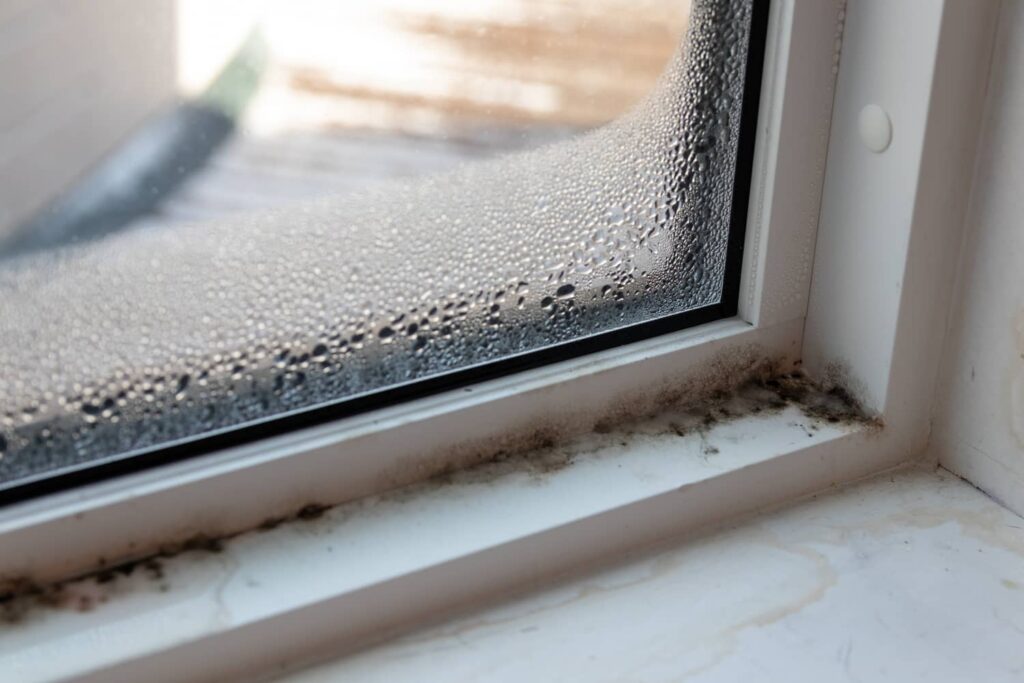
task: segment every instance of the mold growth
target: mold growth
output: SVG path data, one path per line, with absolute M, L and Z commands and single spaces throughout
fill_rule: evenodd
M 626 423 L 651 419 L 673 408 L 694 405 L 733 394 L 746 383 L 781 374 L 783 368 L 789 369 L 791 365 L 779 360 L 766 360 L 764 349 L 755 345 L 747 345 L 721 351 L 705 362 L 686 368 L 684 372 L 672 372 L 655 383 L 625 394 L 608 394 L 605 398 L 572 407 L 561 407 L 555 414 L 539 417 L 531 411 L 521 424 L 509 424 L 503 433 L 447 445 L 435 452 L 414 452 L 380 475 L 374 491 L 400 488 L 437 476 L 449 476 L 454 472 L 526 453 L 536 458 L 536 453 L 587 434 L 607 433 Z
M 43 610 L 73 611 L 82 613 L 91 611 L 121 595 L 133 594 L 143 590 L 166 592 L 170 590 L 170 583 L 166 580 L 163 560 L 186 551 L 181 550 L 173 554 L 163 554 L 136 561 L 109 567 L 82 577 L 45 585 L 38 584 L 28 579 L 13 580 L 7 583 L 7 592 L 0 596 L 0 623 L 8 625 L 19 624 Z M 222 540 L 204 539 L 189 550 L 197 551 L 220 552 L 222 548 Z
M 384 493 L 332 507 L 315 501 L 296 509 L 291 515 L 269 518 L 250 531 L 264 534 L 284 524 L 329 524 L 335 528 L 360 511 L 379 504 L 402 504 L 441 487 L 491 485 L 508 476 L 525 476 L 541 485 L 548 476 L 604 449 L 629 445 L 631 439 L 669 435 L 682 439 L 700 438 L 703 458 L 712 457 L 720 451 L 708 438 L 718 425 L 745 417 L 777 413 L 794 406 L 808 419 L 802 425 L 811 437 L 823 424 L 881 428 L 881 421 L 866 414 L 840 385 L 823 388 L 800 372 L 770 373 L 771 364 L 760 364 L 741 381 L 729 380 L 689 401 L 680 399 L 657 412 L 639 417 L 627 409 L 598 421 L 589 435 L 560 444 L 556 439 L 558 433 L 544 427 L 523 437 L 519 443 L 531 445 L 529 449 L 498 449 L 471 467 L 459 468 L 451 463 L 435 472 L 426 480 Z M 4 594 L 0 595 L 0 620 L 11 625 L 44 610 L 68 610 L 87 613 L 119 596 L 142 591 L 164 592 L 173 588 L 166 561 L 190 554 L 195 561 L 206 561 L 210 556 L 222 552 L 230 540 L 247 532 L 221 537 L 196 535 L 183 542 L 163 546 L 159 552 L 149 557 L 109 567 L 69 580 L 43 586 L 24 577 L 6 582 Z M 738 383 L 730 392 L 721 387 Z
M 857 407 L 859 411 L 864 413 L 868 412 L 863 406 L 870 404 L 871 393 L 868 388 L 849 368 L 844 362 L 833 361 L 826 364 L 821 373 L 817 386 L 823 391 L 844 396 L 849 404 Z
M 224 552 L 228 542 L 248 531 L 217 537 L 199 533 L 181 542 L 165 544 L 156 554 L 110 566 L 101 558 L 99 563 L 103 568 L 63 581 L 43 584 L 26 577 L 6 579 L 0 585 L 0 624 L 13 625 L 21 623 L 45 610 L 88 612 L 121 596 L 145 591 L 162 593 L 171 590 L 170 561 L 180 562 L 186 558 L 201 562 Z M 252 532 L 267 531 L 287 522 L 307 522 L 320 518 L 330 507 L 314 503 L 305 505 L 290 516 L 268 519 Z

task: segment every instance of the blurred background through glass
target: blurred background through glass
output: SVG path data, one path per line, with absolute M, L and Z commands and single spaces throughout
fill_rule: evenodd
M 0 257 L 96 238 L 118 231 L 163 227 L 350 190 L 393 179 L 448 169 L 461 162 L 539 146 L 609 122 L 644 97 L 678 46 L 687 22 L 689 0 L 346 0 L 1 0 L 0 5 L 0 197 Z

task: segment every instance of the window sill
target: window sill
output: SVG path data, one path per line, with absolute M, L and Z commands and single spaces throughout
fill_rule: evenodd
M 731 524 L 518 597 L 286 677 L 290 683 L 369 681 L 400 683 L 423 680 L 423 672 L 443 669 L 445 679 L 464 681 L 580 680 L 595 683 L 630 680 L 717 683 L 725 681 L 953 681 L 1019 682 L 1024 659 L 1020 641 L 1024 621 L 1024 522 L 970 485 L 940 469 L 917 467 L 881 475 L 850 487 Z
M 139 680 L 172 670 L 181 679 L 215 680 L 272 669 L 352 647 L 504 591 L 514 590 L 695 528 L 876 471 L 893 462 L 872 424 L 831 422 L 809 416 L 792 404 L 776 413 L 763 412 L 707 425 L 701 415 L 674 413 L 602 434 L 590 434 L 565 447 L 536 452 L 531 460 L 508 460 L 328 510 L 308 509 L 302 519 L 136 567 L 128 577 L 116 572 L 68 584 L 52 595 L 8 606 L 9 617 L 18 621 L 0 632 L 0 668 L 19 680 L 30 681 L 76 676 L 104 681 Z

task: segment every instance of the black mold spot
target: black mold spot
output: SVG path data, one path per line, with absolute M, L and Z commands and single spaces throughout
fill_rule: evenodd
M 0 622 L 11 624 L 19 623 L 37 609 L 42 608 L 77 611 L 90 611 L 98 605 L 105 603 L 121 589 L 118 585 L 119 580 L 131 577 L 140 568 L 144 570 L 141 576 L 144 581 L 160 582 L 158 588 L 164 592 L 167 588 L 162 560 L 177 556 L 187 552 L 218 553 L 223 552 L 225 539 L 200 534 L 192 537 L 183 542 L 165 545 L 156 555 L 109 567 L 105 558 L 98 558 L 99 570 L 63 581 L 42 585 L 26 578 L 17 578 L 4 581 L 4 590 L 0 595 Z
M 297 519 L 307 521 L 320 518 L 329 509 L 329 505 L 315 504 L 309 504 L 301 508 L 296 515 Z
M 257 528 L 258 531 L 269 531 L 275 529 L 287 520 L 287 518 L 282 516 L 277 517 L 270 517 L 263 521 Z
M 225 538 L 219 537 L 211 537 L 204 534 L 198 534 L 180 543 L 169 544 L 162 547 L 159 556 L 166 557 L 172 557 L 187 552 L 199 551 L 197 552 L 219 553 L 223 552 Z
M 151 579 L 155 581 L 158 581 L 164 578 L 164 572 L 163 565 L 158 559 L 150 559 L 141 565 Z

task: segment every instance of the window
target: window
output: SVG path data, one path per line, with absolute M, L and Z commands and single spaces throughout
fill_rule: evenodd
M 728 316 L 736 311 L 768 3 L 733 0 L 694 1 L 683 43 L 647 97 L 614 122 L 574 138 L 420 179 L 376 185 L 351 194 L 203 222 L 121 230 L 86 222 L 89 240 L 46 252 L 38 247 L 68 229 L 67 201 L 28 223 L 39 235 L 15 244 L 0 271 L 0 375 L 6 379 L 0 390 L 0 488 L 11 499 L 235 444 Z M 481 17 L 434 26 L 435 36 L 471 30 L 484 37 L 476 46 L 498 51 L 512 21 L 487 23 Z M 200 103 L 226 117 L 246 89 L 225 73 Z M 605 16 L 588 17 L 601 41 L 631 29 L 614 18 L 626 6 L 610 5 Z M 543 93 L 512 89 L 512 104 L 491 103 L 491 110 L 544 101 Z M 250 37 L 242 53 L 250 67 L 262 58 L 258 39 Z M 329 87 L 312 73 L 295 73 L 309 87 Z M 361 56 L 345 52 L 345 69 Z M 500 6 L 530 12 L 532 4 Z M 584 50 L 570 41 L 563 50 Z
M 551 363 L 493 378 L 475 365 L 466 385 L 432 379 L 449 390 L 423 396 L 421 383 L 402 384 L 386 406 L 356 395 L 340 405 L 381 408 L 357 413 L 313 406 L 176 440 L 160 440 L 168 421 L 149 420 L 156 447 L 81 462 L 85 475 L 77 479 L 55 458 L 7 487 L 0 513 L 0 597 L 43 597 L 41 614 L 5 631 L 2 666 L 18 677 L 147 680 L 167 673 L 196 678 L 254 677 L 281 663 L 316 657 L 462 604 L 491 597 L 695 530 L 927 457 L 932 403 L 968 206 L 980 124 L 1005 92 L 989 79 L 1002 2 L 778 0 L 770 5 L 752 164 L 742 164 L 747 147 L 739 143 L 731 196 L 735 208 L 751 174 L 736 315 L 643 339 L 613 330 L 626 343 L 575 357 L 558 345 Z M 6 372 L 78 371 L 85 349 L 110 362 L 120 351 L 98 332 L 127 339 L 145 323 L 162 322 L 187 349 L 231 359 L 232 338 L 203 340 L 201 323 L 168 315 L 191 304 L 163 298 L 164 308 L 139 309 L 108 330 L 91 294 L 120 294 L 122 311 L 156 291 L 184 292 L 166 259 L 186 253 L 175 275 L 197 275 L 196 292 L 212 297 L 271 296 L 255 267 L 235 276 L 236 291 L 194 266 L 257 252 L 285 260 L 269 246 L 297 247 L 282 231 L 302 232 L 319 224 L 285 209 L 252 221 L 218 221 L 161 236 L 128 233 L 50 257 L 23 255 L 2 266 L 0 392 L 21 397 L 34 390 Z M 765 362 L 787 373 L 799 367 L 815 382 L 837 382 L 879 420 L 812 424 L 794 406 L 758 412 L 680 436 L 671 426 L 674 395 L 707 396 Z M 537 446 L 583 434 L 584 452 L 539 477 L 516 468 L 509 476 L 468 483 L 424 479 L 478 462 L 533 466 L 579 446 L 537 450 Z M 112 570 L 198 544 L 224 553 L 208 557 L 190 553 L 162 564 L 171 580 L 166 594 L 153 585 L 139 592 Z M 26 330 L 54 326 L 57 320 L 98 328 L 96 337 L 53 360 Z M 884 110 L 892 135 L 884 151 L 858 131 L 862 111 Z M 9 462 L 42 411 L 29 409 L 3 426 Z M 61 612 L 53 584 L 92 573 L 73 583 L 89 614 Z M 84 273 L 91 264 L 115 265 L 138 280 L 107 287 Z M 281 310 L 299 340 L 309 329 L 301 298 Z M 653 414 L 663 430 L 617 431 L 613 420 Z M 132 463 L 163 464 L 24 501 L 27 496 L 130 469 Z M 315 211 L 352 219 L 355 203 L 350 199 L 315 203 Z M 217 241 L 203 230 L 260 237 L 233 241 L 223 253 L 204 253 Z M 305 519 L 351 501 L 352 506 L 322 514 L 315 533 L 298 521 L 261 532 L 284 519 Z M 365 359 L 385 358 L 401 337 L 387 344 L 364 345 Z M 44 292 L 64 291 L 84 305 L 61 309 Z M 414 482 L 423 485 L 379 497 L 380 506 L 362 499 Z M 449 194 L 423 197 L 424 206 L 456 203 Z M 296 268 L 313 287 L 324 287 L 323 275 Z M 305 266 L 331 242 L 306 245 Z M 511 175 L 500 179 L 505 195 L 515 194 Z M 377 202 L 365 210 L 402 212 L 407 205 L 382 208 Z M 749 42 L 746 69 L 752 69 L 756 41 Z M 103 648 L 81 633 L 104 633 Z M 516 448 L 525 458 L 503 458 Z

